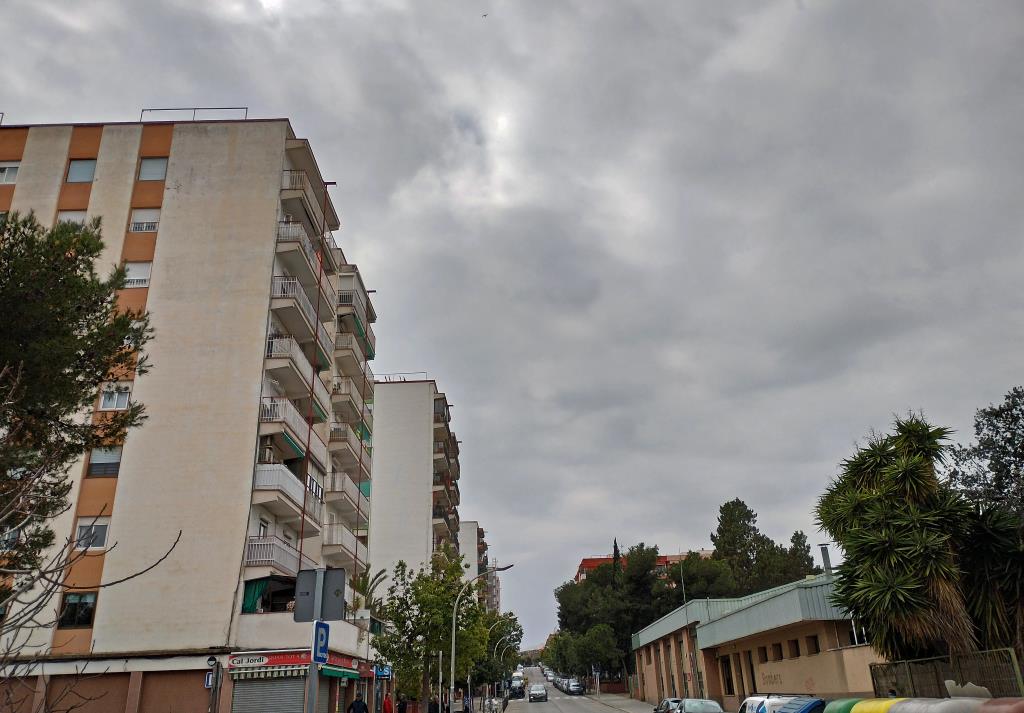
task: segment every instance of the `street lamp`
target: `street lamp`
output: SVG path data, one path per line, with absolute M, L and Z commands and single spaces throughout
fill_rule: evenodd
M 491 568 L 480 573 L 465 583 L 457 595 L 453 608 L 452 621 L 451 646 L 450 677 L 449 704 L 454 711 L 454 700 L 455 686 L 454 682 L 455 672 L 456 636 L 456 626 L 457 612 L 462 596 L 470 586 L 478 579 L 483 576 L 509 570 L 515 565 L 510 564 L 502 567 Z

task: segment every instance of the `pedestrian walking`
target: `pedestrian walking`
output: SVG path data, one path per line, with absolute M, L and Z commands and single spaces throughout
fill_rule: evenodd
M 398 703 L 397 708 L 397 713 L 407 713 L 408 703 L 407 699 L 405 694 L 400 694 Z
M 355 700 L 347 707 L 347 713 L 368 713 L 368 708 L 366 704 L 363 700 L 361 691 L 355 694 Z
M 390 694 L 386 694 L 383 701 L 382 708 L 382 713 L 393 713 L 393 705 Z
M 440 713 L 440 709 L 437 698 L 435 696 L 431 696 L 428 704 L 427 713 Z

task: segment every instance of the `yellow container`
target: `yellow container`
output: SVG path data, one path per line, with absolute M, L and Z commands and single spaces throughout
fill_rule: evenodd
M 896 703 L 906 699 L 898 698 L 883 698 L 879 699 L 864 699 L 855 704 L 851 709 L 851 713 L 888 713 L 890 708 Z

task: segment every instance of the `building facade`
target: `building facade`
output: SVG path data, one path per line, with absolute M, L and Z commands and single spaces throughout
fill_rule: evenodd
M 612 564 L 614 557 L 610 555 L 600 555 L 582 558 L 573 580 L 576 584 L 583 581 L 595 570 L 600 566 L 606 564 Z M 688 554 L 659 555 L 656 562 L 656 571 L 661 578 L 668 577 L 669 568 L 686 558 Z M 703 549 L 694 551 L 704 558 L 710 558 L 714 551 Z M 624 567 L 627 558 L 622 554 L 621 560 Z
M 448 545 L 459 551 L 460 522 L 459 517 L 460 489 L 459 444 L 452 430 L 449 404 L 444 393 L 439 391 L 434 380 L 378 381 L 375 386 L 374 419 L 374 496 L 371 500 L 370 536 L 372 568 L 376 571 L 383 568 L 389 576 L 397 562 L 404 561 L 413 571 L 430 562 L 433 553 Z M 471 540 L 469 560 L 473 560 Z
M 879 660 L 857 631 L 848 614 L 831 604 L 833 577 L 822 574 L 741 598 L 692 600 L 633 635 L 632 644 L 637 673 L 634 696 L 654 704 L 667 697 L 694 697 L 716 699 L 727 710 L 736 710 L 746 697 L 757 694 L 780 693 L 813 695 L 826 698 L 873 696 L 869 665 Z
M 0 165 L 8 167 L 0 193 L 0 212 L 33 212 L 41 224 L 102 218 L 105 265 L 125 264 L 129 281 L 119 296 L 120 307 L 149 311 L 155 335 L 147 349 L 153 368 L 148 374 L 104 386 L 91 418 L 138 400 L 145 404 L 149 419 L 122 443 L 93 451 L 71 469 L 70 509 L 54 523 L 58 543 L 76 537 L 86 523 L 90 553 L 73 564 L 64 585 L 75 588 L 53 603 L 57 629 L 38 631 L 25 651 L 43 657 L 33 696 L 37 702 L 52 699 L 76 670 L 105 672 L 78 685 L 105 690 L 102 700 L 85 700 L 79 711 L 163 711 L 168 697 L 199 710 L 292 710 L 267 701 L 303 688 L 311 626 L 292 621 L 297 570 L 325 566 L 356 572 L 365 566 L 370 495 L 373 376 L 366 362 L 374 357 L 373 311 L 360 273 L 333 241 L 339 221 L 308 141 L 296 136 L 287 118 L 265 120 L 14 126 L 0 127 Z M 322 696 L 337 705 L 371 682 L 369 636 L 360 619 L 333 622 Z M 164 562 L 126 585 L 100 587 L 145 570 L 177 541 Z M 215 673 L 209 690 L 203 685 L 210 670 Z
M 500 582 L 498 573 L 491 569 L 497 567 L 497 561 L 488 557 L 489 545 L 486 540 L 486 532 L 477 521 L 462 520 L 460 524 L 459 537 L 464 564 L 471 565 L 464 570 L 463 580 L 467 582 L 476 577 L 480 578 L 479 602 L 488 610 L 500 612 Z

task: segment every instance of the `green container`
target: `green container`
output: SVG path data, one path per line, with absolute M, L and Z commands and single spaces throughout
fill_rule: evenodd
M 824 713 L 851 713 L 853 707 L 857 703 L 865 699 L 855 698 L 848 698 L 846 699 L 839 699 L 831 701 L 827 704 L 824 710 Z

